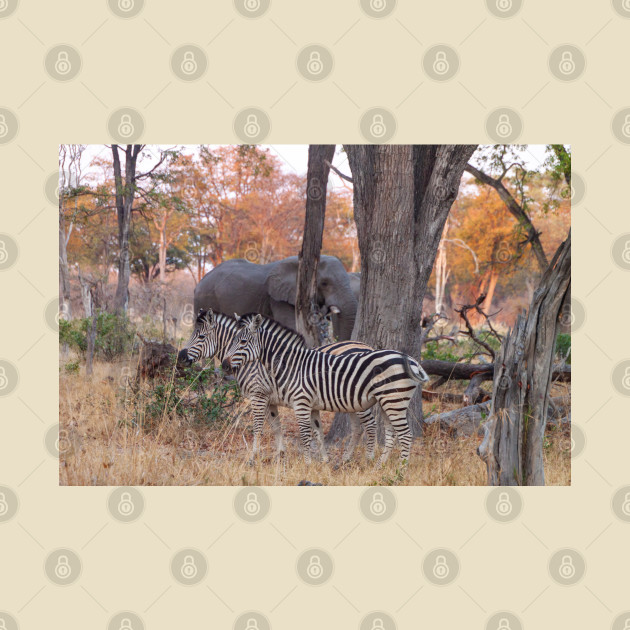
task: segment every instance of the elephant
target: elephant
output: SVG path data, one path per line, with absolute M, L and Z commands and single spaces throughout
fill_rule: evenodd
M 259 265 L 243 259 L 234 259 L 223 262 L 204 276 L 194 290 L 194 312 L 210 309 L 231 315 L 235 313 L 242 315 L 253 311 L 272 318 L 290 329 L 295 330 L 295 305 L 297 285 L 298 257 L 293 256 L 279 261 Z M 357 307 L 357 300 L 351 286 L 350 276 L 337 257 L 321 255 L 318 267 L 317 290 L 317 302 L 321 316 L 331 316 L 334 334 L 338 340 L 350 340 L 354 325 Z
M 349 272 L 349 277 L 351 289 L 358 303 L 360 292 L 361 272 Z

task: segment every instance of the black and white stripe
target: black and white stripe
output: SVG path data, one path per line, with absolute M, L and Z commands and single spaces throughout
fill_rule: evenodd
M 418 385 L 428 381 L 427 375 L 415 359 L 394 350 L 367 350 L 337 355 L 307 348 L 302 336 L 274 321 L 259 314 L 247 314 L 240 319 L 238 331 L 222 363 L 226 369 L 238 369 L 245 364 L 259 361 L 267 371 L 279 400 L 294 409 L 299 425 L 302 444 L 306 448 L 310 440 L 309 426 L 311 410 L 356 412 L 362 422 L 372 424 L 367 429 L 369 454 L 374 450 L 374 418 L 366 413 L 374 404 L 379 403 L 397 435 L 401 448 L 401 460 L 408 460 L 412 436 L 407 419 L 407 408 Z M 386 460 L 391 450 L 393 440 L 391 434 L 386 441 L 382 461 Z
M 249 362 L 234 372 L 243 396 L 250 399 L 254 420 L 253 459 L 258 454 L 263 424 L 266 418 L 272 427 L 276 444 L 276 454 L 284 453 L 284 441 L 278 413 L 278 405 L 285 406 L 281 397 L 275 391 L 275 384 L 260 362 Z M 178 363 L 187 365 L 204 358 L 218 357 L 219 361 L 223 361 L 238 329 L 238 319 L 219 313 L 201 310 L 198 315 L 192 335 L 179 354 Z M 317 348 L 321 352 L 341 356 L 371 350 L 369 346 L 357 342 L 343 341 Z M 317 440 L 323 459 L 327 458 L 323 440 L 323 434 L 319 417 L 319 410 L 314 410 L 311 415 L 311 429 Z M 361 432 L 359 419 L 353 413 L 351 438 L 344 453 L 344 462 L 351 457 Z M 370 423 L 371 412 L 369 410 L 363 424 L 375 433 L 374 422 Z

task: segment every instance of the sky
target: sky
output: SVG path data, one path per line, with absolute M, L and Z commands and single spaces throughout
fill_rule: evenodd
M 308 145 L 290 144 L 283 145 L 260 145 L 267 148 L 274 154 L 278 156 L 285 170 L 300 175 L 306 173 L 308 160 Z M 527 145 L 527 149 L 521 153 L 524 164 L 530 169 L 535 170 L 545 161 L 545 145 Z M 90 172 L 87 166 L 96 155 L 109 156 L 110 152 L 109 148 L 104 145 L 88 145 L 84 154 L 84 173 Z M 346 155 L 338 144 L 332 164 L 344 174 L 351 175 Z M 329 186 L 333 189 L 347 188 L 348 184 L 331 170 Z M 154 147 L 156 152 L 161 148 L 173 147 L 171 145 L 147 145 L 147 148 Z M 184 145 L 190 153 L 196 150 L 197 145 Z M 472 163 L 476 162 L 473 155 Z

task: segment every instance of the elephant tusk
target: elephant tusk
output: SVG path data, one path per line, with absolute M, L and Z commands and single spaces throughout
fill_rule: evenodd
M 329 310 L 334 314 L 337 314 L 341 312 L 339 308 L 338 307 L 333 305 L 334 306 L 330 306 Z

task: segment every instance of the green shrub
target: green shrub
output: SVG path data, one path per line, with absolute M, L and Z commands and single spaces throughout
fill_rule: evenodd
M 105 360 L 110 361 L 122 355 L 132 351 L 136 330 L 126 316 L 112 313 L 100 312 L 97 317 L 95 345 L 95 355 Z M 59 326 L 59 342 L 65 344 L 84 355 L 87 350 L 87 343 L 88 335 L 92 325 L 92 318 L 79 318 L 71 320 L 60 319 Z
M 557 357 L 565 360 L 567 364 L 571 364 L 571 333 L 562 333 L 557 335 L 555 347 L 555 353 Z
M 186 370 L 183 377 L 156 380 L 151 388 L 142 394 L 143 398 L 136 407 L 133 418 L 133 423 L 148 428 L 154 427 L 166 417 L 177 417 L 190 423 L 210 425 L 229 420 L 231 416 L 230 410 L 240 399 L 240 390 L 236 381 L 226 381 L 209 371 Z
M 72 374 L 77 374 L 79 371 L 79 363 L 80 362 L 77 361 L 73 362 L 69 362 L 65 364 L 64 368 L 67 373 Z

